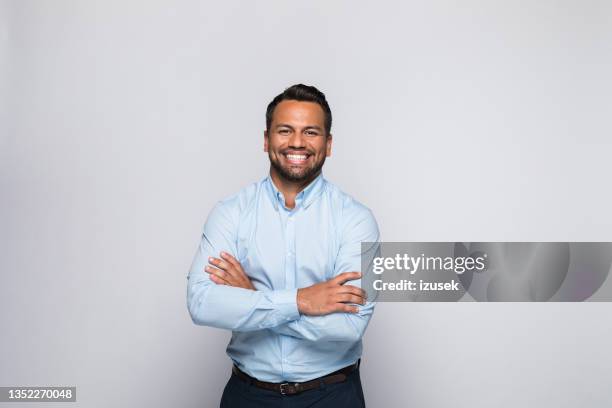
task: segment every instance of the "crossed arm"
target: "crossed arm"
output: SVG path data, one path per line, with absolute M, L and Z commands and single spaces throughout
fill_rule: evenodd
M 353 217 L 347 226 L 335 266 L 335 275 L 333 279 L 300 289 L 270 290 L 256 291 L 241 265 L 230 253 L 236 253 L 234 220 L 231 211 L 220 204 L 211 213 L 204 228 L 202 239 L 189 273 L 187 300 L 189 311 L 194 323 L 238 331 L 269 329 L 281 334 L 313 341 L 355 341 L 362 338 L 375 304 L 367 301 L 365 293 L 359 286 L 360 272 L 354 272 L 361 269 L 361 241 L 377 242 L 379 238 L 375 220 L 369 211 L 360 213 L 360 217 Z M 354 280 L 354 284 L 346 283 Z

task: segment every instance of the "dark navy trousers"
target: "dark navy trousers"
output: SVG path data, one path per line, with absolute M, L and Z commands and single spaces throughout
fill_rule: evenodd
M 358 369 L 349 374 L 344 382 L 328 385 L 323 384 L 318 388 L 310 390 L 294 395 L 285 395 L 256 387 L 243 381 L 233 373 L 230 378 L 224 390 L 219 408 L 329 408 L 366 408 Z

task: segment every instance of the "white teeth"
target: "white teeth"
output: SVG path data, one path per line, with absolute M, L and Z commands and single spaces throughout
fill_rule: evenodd
M 287 158 L 290 160 L 292 160 L 301 161 L 306 160 L 307 156 L 305 155 L 287 154 Z

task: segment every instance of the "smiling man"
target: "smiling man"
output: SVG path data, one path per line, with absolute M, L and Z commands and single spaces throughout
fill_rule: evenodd
M 231 330 L 232 337 L 226 351 L 233 363 L 232 373 L 221 398 L 221 407 L 365 407 L 359 372 L 363 335 L 375 307 L 360 287 L 362 255 L 372 257 L 378 245 L 372 244 L 362 251 L 362 242 L 379 242 L 378 226 L 370 210 L 323 178 L 321 170 L 332 149 L 332 115 L 324 94 L 314 87 L 300 84 L 292 86 L 274 98 L 267 107 L 264 146 L 271 164 L 269 176 L 217 204 L 210 213 L 204 227 L 200 243 L 188 275 L 187 306 L 194 323 Z

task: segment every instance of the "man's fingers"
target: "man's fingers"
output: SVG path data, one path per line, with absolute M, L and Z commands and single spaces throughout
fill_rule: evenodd
M 363 297 L 351 294 L 343 293 L 345 294 L 340 294 L 336 295 L 335 299 L 337 302 L 344 303 L 365 304 L 365 300 Z
M 208 257 L 208 262 L 218 268 L 225 270 L 227 270 L 230 266 L 227 262 L 221 259 L 212 257 Z
M 366 291 L 358 287 L 351 285 L 342 285 L 337 289 L 337 293 L 349 293 L 354 295 L 359 296 L 365 299 L 367 298 L 367 294 Z
M 209 262 L 219 268 L 224 270 L 233 276 L 237 279 L 246 279 L 246 276 L 239 262 L 231 255 L 225 252 L 221 252 L 222 259 L 211 257 L 209 258 Z
M 359 312 L 359 308 L 356 306 L 351 306 L 346 304 L 342 304 L 342 302 L 339 307 L 338 306 L 337 311 L 341 312 L 350 313 L 357 313 Z
M 361 278 L 361 273 L 359 272 L 343 272 L 331 280 L 335 283 L 341 285 L 348 281 L 352 280 L 356 280 Z
M 206 271 L 225 281 L 225 284 L 236 287 L 240 287 L 255 290 L 255 289 L 247 275 L 244 272 L 239 262 L 231 255 L 225 252 L 221 252 L 222 259 L 211 257 L 208 258 L 210 265 L 206 267 Z
M 211 280 L 215 283 L 221 285 L 229 285 L 228 282 L 214 275 L 210 275 Z
M 237 277 L 240 271 L 235 268 L 234 265 L 224 260 L 218 258 L 210 257 L 209 258 L 209 263 L 210 263 L 216 267 L 223 270 L 232 276 Z
M 221 252 L 220 254 L 221 258 L 240 270 L 241 270 L 241 265 L 235 257 L 230 254 L 226 252 Z
M 205 272 L 209 273 L 211 277 L 211 281 L 212 279 L 215 283 L 219 283 L 213 278 L 215 278 L 226 283 L 226 284 L 230 283 L 226 280 L 228 279 L 228 275 L 225 271 L 215 268 L 211 266 L 206 266 L 205 268 Z

